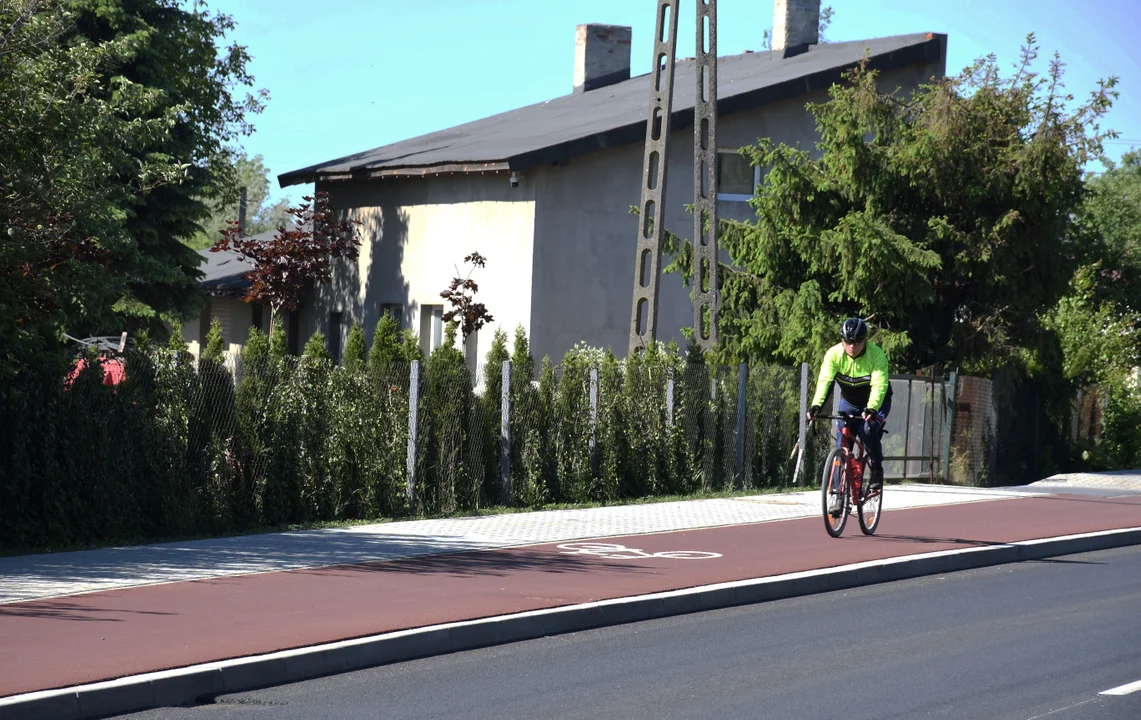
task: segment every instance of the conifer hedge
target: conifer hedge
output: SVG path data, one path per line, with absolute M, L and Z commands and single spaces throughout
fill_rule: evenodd
M 547 357 L 537 367 L 521 327 L 509 347 L 506 333 L 497 332 L 480 374 L 470 372 L 449 328 L 448 340 L 425 359 L 415 338 L 386 316 L 378 323 L 370 349 L 359 326 L 352 328 L 341 366 L 333 365 L 320 333 L 310 338 L 301 357 L 288 356 L 281 326 L 269 338 L 254 328 L 239 358 L 226 360 L 218 323 L 212 326 L 200 358 L 195 359 L 178 333 L 163 347 L 142 339 L 126 355 L 126 380 L 107 387 L 98 357 L 69 384 L 63 381 L 67 368 L 43 367 L 6 386 L 0 440 L 0 546 L 9 551 L 210 536 L 311 522 L 452 515 L 504 504 L 519 508 L 693 493 L 734 488 L 739 369 L 705 366 L 700 353 L 655 345 L 643 356 L 620 362 L 611 352 L 576 346 L 556 365 Z M 796 438 L 799 378 L 791 368 L 756 368 L 748 375 L 744 486 L 759 487 L 787 484 L 793 475 L 789 453 Z M 502 367 L 510 360 L 509 483 L 503 483 L 501 457 Z M 415 456 L 409 465 L 411 361 L 419 361 Z

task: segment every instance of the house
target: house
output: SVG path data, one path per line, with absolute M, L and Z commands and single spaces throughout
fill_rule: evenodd
M 199 268 L 205 275 L 199 282 L 200 289 L 207 297 L 207 304 L 197 317 L 183 324 L 182 333 L 191 353 L 197 358 L 205 343 L 205 339 L 213 318 L 219 318 L 223 340 L 228 359 L 239 353 L 247 341 L 250 329 L 256 327 L 268 334 L 270 330 L 271 309 L 267 302 L 247 303 L 242 299 L 250 283 L 241 276 L 253 266 L 244 260 L 233 250 L 214 252 L 208 248 L 198 251 L 203 259 Z M 270 230 L 251 237 L 256 240 L 270 240 L 276 231 Z M 297 339 L 296 327 L 291 340 L 291 346 Z M 291 319 L 296 320 L 296 314 Z
M 470 366 L 484 359 L 496 325 L 511 333 L 517 324 L 527 329 L 535 357 L 549 355 L 556 361 L 580 340 L 626 355 L 630 329 L 638 222 L 629 210 L 640 202 L 650 74 L 630 77 L 631 28 L 584 24 L 576 30 L 573 91 L 559 98 L 279 175 L 281 187 L 313 182 L 317 191 L 327 191 L 335 208 L 363 222 L 359 261 L 337 267 L 333 282 L 317 288 L 301 310 L 298 326 L 303 338 L 318 330 L 343 340 L 352 321 L 360 321 L 370 337 L 381 312 L 392 312 L 418 334 L 425 352 L 442 342 L 442 292 L 468 252 L 479 251 L 488 263 L 472 277 L 496 322 L 469 339 L 466 349 Z M 761 176 L 737 150 L 761 137 L 812 149 L 816 138 L 815 121 L 804 105 L 827 100 L 827 89 L 867 54 L 886 88 L 907 91 L 945 74 L 946 35 L 927 33 L 839 43 L 818 43 L 819 0 L 777 0 L 773 50 L 721 57 L 718 66 L 719 215 L 724 218 L 752 218 L 748 202 Z M 693 201 L 692 123 L 695 91 L 694 59 L 676 63 L 665 226 L 684 238 L 692 234 L 692 218 L 684 206 Z M 684 341 L 680 330 L 692 323 L 692 301 L 678 276 L 666 275 L 660 280 L 658 339 Z

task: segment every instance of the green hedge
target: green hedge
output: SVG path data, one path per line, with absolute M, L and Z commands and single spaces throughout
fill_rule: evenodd
M 319 335 L 311 338 L 302 357 L 286 356 L 283 337 L 267 338 L 255 329 L 233 371 L 225 362 L 217 326 L 197 362 L 177 335 L 165 348 L 139 344 L 126 358 L 126 380 L 115 388 L 103 385 L 98 360 L 65 388 L 66 367 L 39 367 L 2 386 L 4 409 L 0 431 L 0 544 L 7 549 L 55 548 L 221 534 L 318 521 L 448 515 L 503 504 L 500 447 L 503 360 L 511 359 L 509 505 L 521 508 L 722 490 L 734 487 L 739 370 L 705 366 L 696 352 L 687 357 L 673 347 L 654 347 L 643 357 L 619 362 L 612 353 L 581 346 L 570 351 L 557 366 L 545 357 L 536 372 L 524 332 L 517 331 L 511 353 L 501 332 L 487 360 L 479 390 L 460 353 L 448 343 L 422 360 L 415 340 L 385 320 L 368 355 L 356 327 L 342 367 L 332 365 Z M 787 484 L 793 475 L 789 455 L 796 437 L 800 377 L 790 368 L 760 368 L 748 373 L 745 486 L 762 487 Z M 409 494 L 409 391 L 411 360 L 420 360 L 414 477 Z M 597 373 L 597 416 L 592 413 L 591 384 Z M 673 377 L 673 423 L 666 398 Z

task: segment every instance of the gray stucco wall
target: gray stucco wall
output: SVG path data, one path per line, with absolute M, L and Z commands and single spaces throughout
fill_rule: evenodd
M 635 143 L 573 159 L 568 166 L 534 168 L 524 178 L 536 197 L 535 255 L 531 334 L 532 347 L 537 357 L 547 354 L 556 362 L 579 341 L 613 350 L 618 357 L 627 355 L 630 330 L 638 221 L 628 210 L 640 202 L 644 147 Z M 718 148 L 731 149 L 754 143 L 761 137 L 815 151 L 816 133 L 814 117 L 805 108 L 806 103 L 827 101 L 827 92 L 821 91 L 753 110 L 724 115 L 718 119 Z M 685 205 L 693 202 L 693 129 L 689 127 L 672 132 L 666 198 L 666 227 L 681 238 L 693 238 L 693 216 L 685 211 Z M 693 311 L 688 288 L 683 286 L 679 275 L 661 275 L 657 339 L 685 344 L 681 329 L 692 325 Z M 944 71 L 943 65 L 918 64 L 882 74 L 880 82 L 882 89 L 902 88 L 904 93 Z M 718 203 L 719 217 L 746 220 L 754 216 L 747 202 L 723 202 Z

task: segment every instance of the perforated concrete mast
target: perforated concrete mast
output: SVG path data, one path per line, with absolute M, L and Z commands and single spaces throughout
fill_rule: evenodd
M 661 252 L 673 92 L 679 0 L 658 0 L 641 196 L 630 339 L 630 355 L 642 351 L 656 340 Z M 716 165 L 717 83 L 716 0 L 697 0 L 696 16 L 694 138 L 694 286 L 693 299 L 695 336 L 701 348 L 712 349 L 717 343 L 718 281 L 717 248 L 717 188 Z

